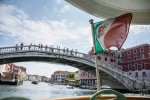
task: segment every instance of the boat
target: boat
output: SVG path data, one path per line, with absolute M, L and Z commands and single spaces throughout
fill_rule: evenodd
M 65 86 L 69 89 L 74 89 L 74 87 L 69 85 Z
M 38 81 L 33 81 L 30 83 L 34 84 L 38 84 Z
M 51 86 L 54 86 L 54 83 L 50 83 L 47 85 Z
M 3 72 L 3 76 L 2 76 L 0 81 L 0 85 L 19 85 L 23 84 L 23 80 L 20 79 L 20 75 L 14 72 Z

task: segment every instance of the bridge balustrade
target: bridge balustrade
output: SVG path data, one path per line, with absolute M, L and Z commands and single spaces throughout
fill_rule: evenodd
M 30 46 L 32 45 L 28 45 L 26 46 L 20 46 L 10 47 L 0 48 L 0 54 L 11 53 L 13 53 L 18 52 L 16 53 L 20 52 L 24 52 L 27 51 L 25 52 L 34 51 L 38 51 L 52 53 L 62 54 L 66 55 L 75 56 L 79 57 L 86 58 L 90 59 L 90 57 L 89 57 L 85 54 L 84 53 L 80 53 L 76 51 L 63 49 L 51 47 L 43 47 L 36 45 L 34 45 Z

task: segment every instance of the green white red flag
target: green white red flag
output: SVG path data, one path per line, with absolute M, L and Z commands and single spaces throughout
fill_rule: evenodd
M 121 48 L 126 39 L 128 34 L 131 21 L 132 17 L 132 14 L 130 13 L 126 13 L 128 14 L 124 14 L 115 18 L 108 19 L 100 22 L 94 23 L 94 28 L 93 30 L 94 34 L 95 50 L 96 53 L 101 52 L 102 52 L 107 49 L 113 46 L 117 47 L 119 49 Z

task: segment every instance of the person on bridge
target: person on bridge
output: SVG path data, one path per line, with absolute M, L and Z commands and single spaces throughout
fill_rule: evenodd
M 77 48 L 75 51 L 75 55 L 77 56 Z
M 29 51 L 32 45 L 32 42 L 29 46 Z
M 64 46 L 63 52 L 65 55 L 65 48 Z
M 67 55 L 69 50 L 67 47 Z
M 45 49 L 47 52 L 47 46 L 46 44 Z
M 37 50 L 40 50 L 41 46 L 41 44 L 39 44 L 39 49 Z
M 21 51 L 23 48 L 23 41 L 20 46 Z
M 73 48 L 71 51 L 71 55 L 73 55 Z
M 18 49 L 18 44 L 16 44 L 16 48 L 15 46 L 16 52 Z
M 41 50 L 43 50 L 43 45 L 41 43 Z

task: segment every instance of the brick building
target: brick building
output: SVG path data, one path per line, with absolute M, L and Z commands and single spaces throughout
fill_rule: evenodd
M 126 49 L 121 51 L 121 55 L 123 70 L 124 71 L 126 72 L 133 77 L 134 77 L 140 80 L 145 79 L 143 80 L 150 81 L 150 44 L 141 44 L 143 45 L 139 45 L 131 48 Z
M 99 60 L 111 66 L 106 66 L 109 67 L 113 67 L 114 69 L 126 72 L 126 73 L 134 78 L 141 80 L 149 81 L 150 83 L 150 77 L 149 79 L 150 75 L 150 44 L 141 44 L 143 45 L 139 45 L 131 48 L 126 49 L 122 49 L 118 51 L 109 50 L 103 51 L 105 52 L 99 53 L 97 54 L 98 58 L 98 60 Z M 93 53 L 93 49 L 87 54 L 90 56 L 91 56 L 95 53 Z

